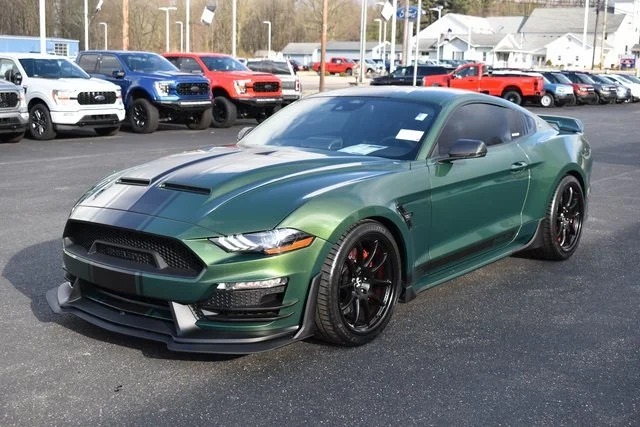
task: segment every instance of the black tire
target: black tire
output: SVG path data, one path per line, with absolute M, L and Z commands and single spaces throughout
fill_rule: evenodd
M 209 108 L 201 112 L 194 113 L 186 118 L 187 120 L 186 124 L 189 129 L 194 130 L 202 130 L 206 129 L 211 126 L 213 116 L 212 115 L 212 110 L 213 109 Z
M 0 135 L 0 142 L 5 143 L 16 143 L 20 142 L 23 138 L 24 136 L 24 132 L 19 132 L 17 133 L 12 133 L 8 134 Z
M 45 104 L 37 103 L 30 108 L 29 115 L 29 132 L 31 137 L 36 140 L 49 140 L 54 139 L 56 135 L 51 118 L 49 110 Z
M 546 108 L 553 107 L 555 102 L 554 103 L 554 98 L 552 94 L 548 93 L 545 93 L 540 99 L 540 104 L 541 106 Z
M 116 135 L 119 131 L 120 129 L 120 125 L 112 127 L 96 128 L 94 129 L 97 135 L 102 136 L 112 136 Z
M 503 93 L 502 98 L 503 98 L 517 105 L 521 105 L 522 103 L 522 97 L 518 91 L 514 90 L 508 90 Z
M 400 290 L 401 276 L 401 264 L 398 247 L 391 233 L 378 222 L 367 220 L 356 224 L 342 236 L 332 248 L 322 267 L 321 276 L 318 292 L 315 320 L 318 338 L 333 343 L 345 346 L 358 346 L 369 342 L 381 333 L 390 320 Z
M 575 95 L 571 95 L 573 96 L 569 97 L 567 101 L 563 103 L 563 105 L 570 106 L 574 106 L 577 104 L 577 100 Z
M 534 256 L 549 260 L 566 260 L 574 253 L 578 246 L 580 240 L 586 207 L 582 187 L 575 177 L 567 175 L 560 181 L 548 206 L 546 216 L 542 221 L 543 245 L 534 252 Z
M 262 112 L 261 111 L 256 118 L 257 123 L 261 123 L 276 112 L 278 111 L 282 108 L 280 105 L 276 105 L 278 106 L 264 108 Z
M 129 114 L 129 123 L 133 131 L 134 132 L 143 134 L 155 132 L 158 128 L 159 124 L 159 113 L 157 108 L 144 98 L 139 98 L 134 100 L 131 106 Z
M 353 74 L 353 72 L 351 68 L 347 68 L 345 72 L 347 76 L 352 76 Z
M 214 97 L 214 102 L 212 114 L 212 120 L 211 125 L 215 128 L 227 128 L 232 126 L 237 121 L 237 107 L 229 100 L 222 96 Z
M 589 103 L 589 105 L 599 105 L 601 101 L 600 96 L 596 93 L 595 92 L 595 97 Z

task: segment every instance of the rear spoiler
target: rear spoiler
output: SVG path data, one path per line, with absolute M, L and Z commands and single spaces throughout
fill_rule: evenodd
M 538 116 L 551 125 L 561 133 L 568 133 L 579 134 L 584 133 L 584 126 L 581 120 L 574 118 L 563 116 L 541 115 Z

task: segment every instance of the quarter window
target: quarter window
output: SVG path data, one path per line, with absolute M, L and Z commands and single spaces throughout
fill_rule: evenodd
M 96 72 L 97 63 L 98 59 L 98 54 L 84 54 L 78 59 L 78 64 L 82 69 L 88 73 L 92 73 Z
M 123 70 L 122 67 L 117 58 L 111 55 L 103 55 L 100 61 L 100 66 L 99 73 L 108 76 L 112 76 L 114 72 Z

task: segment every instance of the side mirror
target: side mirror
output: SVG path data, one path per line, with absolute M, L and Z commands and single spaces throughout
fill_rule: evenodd
M 117 79 L 121 79 L 124 78 L 125 74 L 126 73 L 122 70 L 112 71 L 112 76 Z
M 22 82 L 22 76 L 20 72 L 17 72 L 13 74 L 10 81 L 16 85 L 20 86 Z
M 249 126 L 241 129 L 238 133 L 237 137 L 237 141 L 239 141 L 241 140 L 255 128 L 251 126 Z
M 445 158 L 444 161 L 450 161 L 464 159 L 478 158 L 486 156 L 487 152 L 486 144 L 482 140 L 468 139 L 459 139 L 453 145 L 448 154 L 448 158 Z

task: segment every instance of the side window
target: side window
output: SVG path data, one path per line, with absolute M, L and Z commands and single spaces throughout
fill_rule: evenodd
M 178 68 L 179 68 L 180 58 L 172 57 L 167 57 L 166 59 L 170 62 L 175 66 Z
M 97 68 L 98 54 L 84 54 L 78 59 L 78 64 L 85 72 L 90 73 L 95 73 Z
M 105 75 L 109 76 L 113 76 L 113 73 L 117 71 L 121 71 L 123 68 L 116 57 L 111 55 L 102 55 L 99 66 L 99 73 Z
M 511 134 L 511 139 L 514 140 L 532 133 L 535 132 L 536 128 L 535 120 L 531 117 L 526 114 L 513 110 L 509 110 L 507 115 Z
M 460 107 L 450 115 L 441 132 L 438 138 L 438 142 L 432 155 L 438 157 L 447 156 L 454 143 L 461 139 L 473 139 L 483 141 L 488 147 L 512 141 L 512 131 L 510 127 L 509 115 L 512 110 L 492 104 L 476 103 L 464 105 Z

